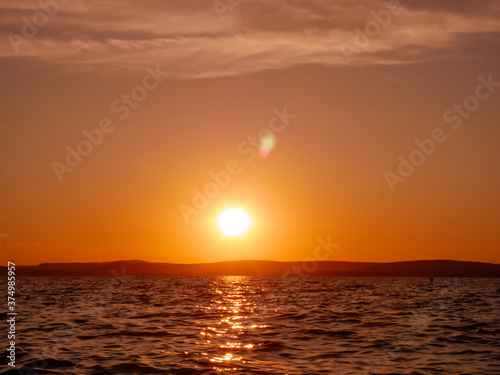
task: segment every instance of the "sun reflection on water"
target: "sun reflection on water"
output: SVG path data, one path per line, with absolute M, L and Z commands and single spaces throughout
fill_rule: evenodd
M 209 318 L 199 333 L 200 340 L 196 343 L 208 352 L 207 358 L 213 369 L 217 371 L 228 371 L 230 365 L 244 364 L 249 362 L 248 355 L 260 345 L 257 339 L 262 331 L 270 327 L 264 320 L 266 315 L 261 313 L 263 307 L 259 300 L 262 291 L 248 282 L 248 277 L 233 276 L 214 278 L 211 283 L 210 303 L 198 306 Z

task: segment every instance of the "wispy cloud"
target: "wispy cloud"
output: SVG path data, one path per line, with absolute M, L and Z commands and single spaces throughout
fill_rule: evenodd
M 10 31 L 22 37 L 23 18 L 30 20 L 39 9 L 38 3 L 20 4 L 11 0 L 5 0 L 2 5 L 1 27 L 0 59 L 27 59 L 61 65 L 69 69 L 104 69 L 117 72 L 142 69 L 145 64 L 154 61 L 171 70 L 174 77 L 191 78 L 246 74 L 269 69 L 282 69 L 302 64 L 343 65 L 347 62 L 340 44 L 353 42 L 355 26 L 361 29 L 372 19 L 371 11 L 378 11 L 386 7 L 387 2 L 331 0 L 248 0 L 238 6 L 238 22 L 221 22 L 211 1 L 176 0 L 170 1 L 146 0 L 139 2 L 128 0 L 72 1 L 60 6 L 59 12 L 40 28 L 36 36 L 20 44 L 17 53 L 7 35 Z M 493 1 L 415 1 L 401 0 L 401 12 L 393 16 L 389 25 L 353 60 L 352 64 L 389 64 L 416 63 L 449 58 L 480 58 L 491 54 L 492 48 L 499 51 L 500 5 Z

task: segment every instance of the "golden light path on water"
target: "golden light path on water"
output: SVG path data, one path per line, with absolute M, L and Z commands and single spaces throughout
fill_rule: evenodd
M 211 286 L 211 293 L 212 297 L 209 306 L 196 306 L 208 313 L 214 314 L 215 319 L 212 325 L 202 328 L 199 334 L 202 340 L 196 343 L 205 347 L 218 348 L 217 353 L 201 353 L 207 357 L 215 371 L 233 371 L 238 369 L 230 365 L 236 363 L 244 364 L 249 362 L 244 356 L 245 352 L 251 352 L 259 343 L 251 339 L 256 337 L 259 331 L 266 330 L 270 326 L 262 322 L 255 325 L 255 321 L 265 317 L 263 306 L 247 297 L 260 295 L 261 290 L 257 290 L 246 284 L 247 277 L 230 276 L 214 279 Z

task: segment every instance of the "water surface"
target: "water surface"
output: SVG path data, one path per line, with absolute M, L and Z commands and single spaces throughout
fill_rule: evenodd
M 26 374 L 353 374 L 500 374 L 500 279 L 436 279 L 434 283 L 422 278 L 335 278 L 179 277 L 37 278 L 18 279 L 17 366 Z M 1 363 L 5 370 L 5 357 Z

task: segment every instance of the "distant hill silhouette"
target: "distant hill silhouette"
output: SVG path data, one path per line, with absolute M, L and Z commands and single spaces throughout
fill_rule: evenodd
M 161 263 L 155 263 L 136 260 L 95 263 L 45 263 L 35 266 L 16 266 L 17 276 L 116 276 L 120 275 L 133 276 L 220 276 L 224 275 L 247 276 L 389 276 L 412 277 L 500 277 L 500 264 L 446 260 L 430 260 L 384 263 L 326 261 L 310 262 L 283 262 L 252 260 L 232 261 L 213 263 L 187 264 Z M 0 267 L 1 276 L 7 276 L 6 267 Z

